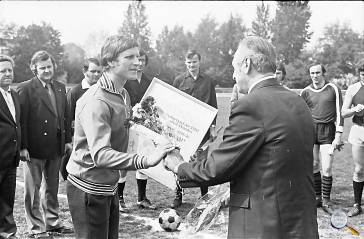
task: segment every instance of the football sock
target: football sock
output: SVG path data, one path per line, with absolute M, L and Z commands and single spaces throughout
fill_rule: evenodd
M 124 183 L 118 183 L 118 196 L 119 198 L 123 198 L 123 193 L 125 185 L 125 181 Z
M 138 179 L 136 180 L 137 182 L 138 196 L 138 200 L 139 202 L 145 199 L 146 197 L 146 190 L 147 180 L 142 179 Z
M 354 195 L 355 204 L 357 204 L 361 205 L 361 201 L 362 195 L 363 190 L 364 182 L 359 182 L 353 181 L 353 185 Z
M 318 173 L 314 173 L 314 188 L 316 196 L 316 198 L 321 198 L 322 191 L 321 190 L 321 174 L 319 171 Z
M 206 186 L 202 186 L 201 188 L 200 186 L 201 196 L 204 196 L 208 191 L 208 187 Z
M 328 177 L 327 176 L 323 176 L 322 179 L 322 188 L 323 198 L 327 200 L 330 200 L 330 196 L 331 192 L 332 184 L 333 179 L 332 176 Z

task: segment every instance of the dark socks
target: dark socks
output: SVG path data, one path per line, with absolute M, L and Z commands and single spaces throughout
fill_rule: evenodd
M 125 185 L 125 181 L 124 183 L 118 183 L 118 196 L 119 198 L 123 198 L 123 193 Z
M 322 191 L 321 190 L 322 185 L 321 180 L 321 174 L 319 171 L 318 173 L 314 173 L 314 187 L 316 198 L 321 198 Z
M 146 197 L 146 190 L 147 180 L 139 179 L 137 179 L 138 196 L 138 200 L 139 202 L 145 199 Z
M 201 188 L 200 186 L 201 196 L 204 196 L 208 191 L 208 187 L 206 186 L 202 186 Z
M 332 184 L 333 179 L 331 175 L 330 177 L 323 176 L 322 179 L 322 187 L 323 199 L 330 201 L 328 200 L 330 200 L 330 196 L 331 192 Z
M 359 182 L 353 181 L 353 185 L 354 195 L 355 204 L 361 205 L 361 201 L 362 195 L 363 190 L 364 182 Z

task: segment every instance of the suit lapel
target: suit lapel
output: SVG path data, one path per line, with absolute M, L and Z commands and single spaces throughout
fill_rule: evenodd
M 39 79 L 35 78 L 33 78 L 33 82 L 34 86 L 36 92 L 35 93 L 39 95 L 39 96 L 43 102 L 52 113 L 56 115 L 56 114 L 53 109 L 50 99 L 49 95 L 48 94 Z
M 0 92 L 0 110 L 3 115 L 5 115 L 5 119 L 6 117 L 10 122 L 14 123 L 14 120 L 9 109 L 5 100 L 2 94 Z

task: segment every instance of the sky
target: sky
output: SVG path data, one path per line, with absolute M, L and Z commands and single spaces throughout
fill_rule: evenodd
M 42 21 L 49 23 L 56 29 L 61 32 L 61 39 L 62 43 L 73 42 L 81 46 L 84 46 L 89 34 L 102 31 L 108 35 L 116 34 L 118 29 L 121 25 L 125 15 L 129 1 L 0 1 L 0 21 L 7 23 L 13 22 L 19 25 L 29 25 L 33 23 L 38 24 Z M 152 40 L 156 39 L 166 24 L 170 29 L 177 24 L 184 27 L 185 30 L 194 31 L 202 18 L 208 14 L 213 17 L 219 23 L 225 22 L 231 14 L 241 16 L 246 26 L 250 28 L 252 22 L 256 16 L 256 6 L 262 3 L 259 1 L 144 1 L 146 8 L 146 13 L 152 34 Z M 309 3 L 312 13 L 309 30 L 314 32 L 312 39 L 312 46 L 322 34 L 323 28 L 329 24 L 338 22 L 343 23 L 347 23 L 356 32 L 364 32 L 364 1 L 313 1 Z M 276 3 L 273 1 L 263 1 L 270 6 L 270 12 L 272 18 L 275 15 Z

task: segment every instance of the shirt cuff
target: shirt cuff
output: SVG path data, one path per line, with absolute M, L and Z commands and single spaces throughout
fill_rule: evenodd
M 336 132 L 343 133 L 343 126 L 337 126 L 336 128 Z

